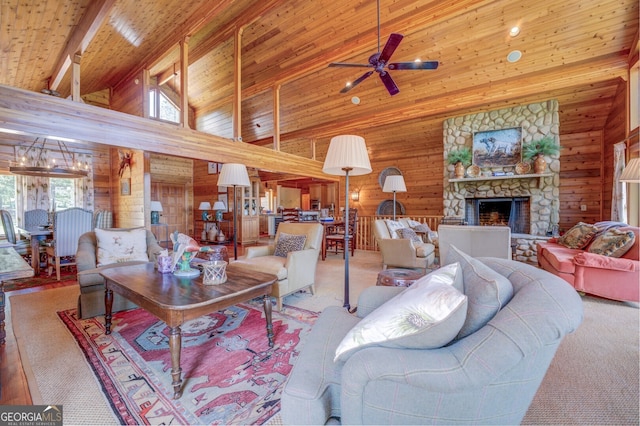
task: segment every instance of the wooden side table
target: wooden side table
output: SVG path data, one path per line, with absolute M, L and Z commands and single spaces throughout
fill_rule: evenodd
M 425 274 L 419 271 L 408 269 L 387 269 L 382 271 L 378 274 L 376 286 L 393 286 L 408 287 Z

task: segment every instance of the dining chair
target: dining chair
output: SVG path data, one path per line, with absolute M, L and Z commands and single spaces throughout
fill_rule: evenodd
M 5 235 L 8 242 L 13 245 L 16 252 L 24 257 L 29 257 L 31 253 L 31 249 L 29 241 L 25 239 L 21 239 L 17 236 L 16 232 L 11 215 L 7 210 L 0 210 L 0 216 L 4 230 Z
M 95 213 L 94 228 L 98 228 L 103 229 L 113 228 L 113 212 L 106 210 L 100 210 Z
M 53 239 L 48 245 L 46 249 L 47 254 L 48 272 L 49 277 L 55 267 L 57 280 L 60 281 L 60 268 L 63 267 L 76 265 L 75 257 L 78 245 L 78 240 L 81 235 L 85 233 L 93 230 L 93 212 L 80 208 L 72 208 L 64 210 L 58 211 L 54 213 L 53 226 Z
M 48 225 L 49 218 L 47 210 L 41 209 L 35 209 L 31 210 L 24 211 L 24 228 L 28 229 L 39 226 Z
M 49 224 L 49 214 L 46 210 L 42 209 L 35 209 L 31 210 L 24 211 L 24 228 L 27 229 L 35 228 Z M 39 253 L 41 258 L 41 262 L 46 262 L 46 246 L 43 245 L 47 237 L 45 236 L 40 236 L 38 237 L 34 237 L 40 240 L 40 244 Z M 34 238 L 33 236 L 30 238 Z
M 343 222 L 327 229 L 327 233 L 325 236 L 325 252 L 333 250 L 336 254 L 342 251 L 344 259 L 345 255 L 345 221 L 344 219 L 345 215 L 343 212 Z M 356 243 L 357 225 L 357 209 L 349 209 L 349 223 L 348 228 L 349 244 L 349 248 L 352 257 L 354 255 Z

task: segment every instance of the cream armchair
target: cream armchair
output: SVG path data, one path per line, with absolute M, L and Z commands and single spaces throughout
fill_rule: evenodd
M 308 223 L 282 222 L 278 227 L 273 245 L 265 246 L 247 247 L 246 256 L 237 260 L 234 264 L 247 269 L 274 274 L 278 277 L 271 294 L 277 301 L 276 309 L 281 311 L 284 297 L 309 286 L 312 295 L 314 291 L 315 277 L 318 259 L 321 248 L 323 235 L 323 226 L 318 223 Z M 306 235 L 304 246 L 302 250 L 289 252 L 286 258 L 274 255 L 281 233 L 296 235 Z
M 391 267 L 410 268 L 421 268 L 425 270 L 435 261 L 435 246 L 431 243 L 417 242 L 410 239 L 402 238 L 392 238 L 391 234 L 386 224 L 385 220 L 378 219 L 374 221 L 374 236 L 382 254 L 383 268 Z

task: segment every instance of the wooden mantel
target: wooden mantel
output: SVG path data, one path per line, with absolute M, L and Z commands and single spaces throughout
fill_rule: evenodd
M 323 173 L 321 162 L 266 148 L 219 137 L 174 125 L 85 104 L 28 91 L 8 86 L 0 85 L 0 128 L 23 132 L 30 135 L 39 136 L 53 135 L 77 140 L 189 158 L 225 163 L 229 162 L 240 163 L 263 170 L 286 173 L 331 180 L 336 178 Z

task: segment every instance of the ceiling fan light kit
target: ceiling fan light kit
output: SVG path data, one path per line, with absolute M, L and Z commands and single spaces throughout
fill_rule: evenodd
M 368 60 L 369 64 L 333 62 L 329 64 L 329 67 L 356 67 L 373 68 L 373 70 L 368 71 L 351 83 L 347 83 L 340 93 L 346 93 L 358 85 L 373 74 L 374 72 L 378 73 L 383 84 L 391 96 L 395 95 L 400 91 L 398 87 L 387 70 L 436 70 L 439 64 L 439 61 L 423 61 L 417 60 L 409 62 L 399 62 L 389 63 L 390 58 L 397 48 L 404 37 L 401 33 L 392 33 L 389 37 L 382 51 L 380 51 L 380 9 L 378 0 L 377 4 L 378 20 L 377 30 L 378 38 L 378 51 L 370 56 Z

